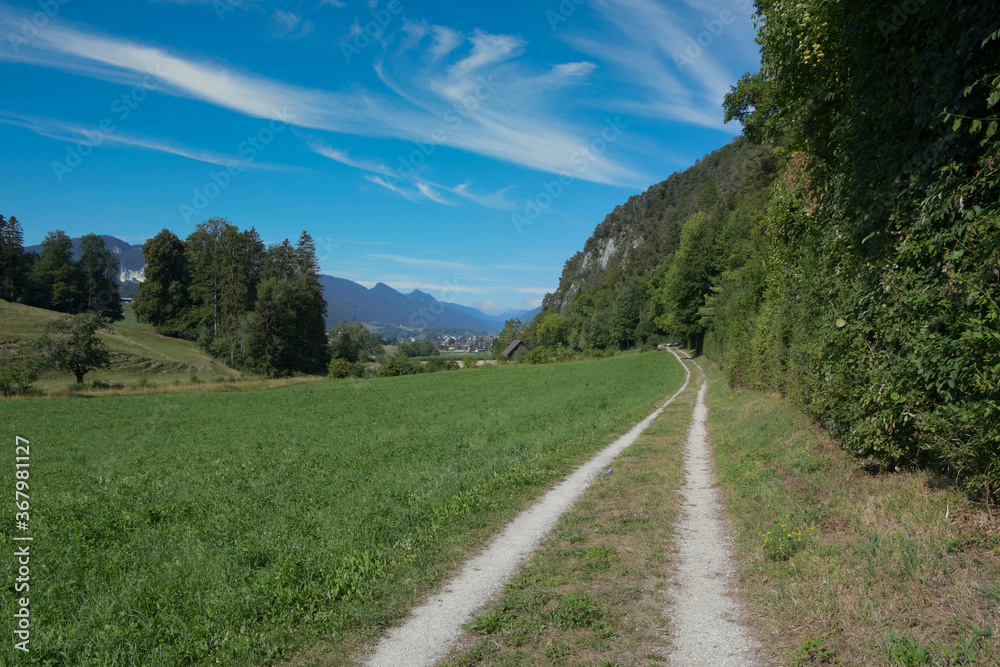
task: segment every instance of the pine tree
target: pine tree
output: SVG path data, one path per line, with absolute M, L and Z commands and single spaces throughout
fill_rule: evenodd
M 20 298 L 23 288 L 23 270 L 24 266 L 23 233 L 20 224 L 14 216 L 6 219 L 0 214 L 0 299 L 14 301 Z
M 294 253 L 297 266 L 294 291 L 295 309 L 295 329 L 294 333 L 296 356 L 294 362 L 296 369 L 305 372 L 322 372 L 329 361 L 329 351 L 327 340 L 325 319 L 327 306 L 319 278 L 319 265 L 313 240 L 307 232 L 303 230 Z

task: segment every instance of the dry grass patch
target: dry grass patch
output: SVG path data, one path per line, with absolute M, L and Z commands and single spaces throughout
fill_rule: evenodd
M 629 449 L 595 480 L 582 499 L 561 518 L 553 532 L 494 603 L 467 627 L 465 639 L 442 666 L 580 664 L 603 665 L 650 664 L 665 661 L 669 630 L 663 611 L 668 604 L 666 589 L 671 583 L 671 541 L 679 509 L 677 489 L 683 477 L 683 448 L 696 393 L 692 377 L 692 387 L 679 397 Z
M 737 531 L 741 582 L 774 664 L 956 665 L 996 665 L 1000 659 L 1000 534 L 997 519 L 955 493 L 945 480 L 925 471 L 887 472 L 843 453 L 810 419 L 776 396 L 729 389 L 716 368 L 705 364 L 713 381 L 709 394 L 709 425 L 727 509 Z

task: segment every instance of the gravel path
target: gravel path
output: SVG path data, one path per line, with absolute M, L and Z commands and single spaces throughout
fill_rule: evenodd
M 461 635 L 461 626 L 474 618 L 475 613 L 487 603 L 516 572 L 520 565 L 554 526 L 559 517 L 580 497 L 598 472 L 608 466 L 616 456 L 633 443 L 638 437 L 687 386 L 690 379 L 690 371 L 682 361 L 686 374 L 684 385 L 660 407 L 626 434 L 600 452 L 551 490 L 534 505 L 517 516 L 483 552 L 466 563 L 458 575 L 445 584 L 440 592 L 412 612 L 403 625 L 390 630 L 380 642 L 366 664 L 372 667 L 415 667 L 430 666 L 440 659 Z
M 755 653 L 759 646 L 746 629 L 739 624 L 740 610 L 732 595 L 736 588 L 731 552 L 733 540 L 731 528 L 720 512 L 722 496 L 714 486 L 715 479 L 705 423 L 708 412 L 705 401 L 707 386 L 704 371 L 698 366 L 703 378 L 687 439 L 685 457 L 686 479 L 681 491 L 683 509 L 677 532 L 678 548 L 676 574 L 679 585 L 672 588 L 670 596 L 672 604 L 667 610 L 672 619 L 671 663 L 677 666 L 706 665 L 756 665 Z

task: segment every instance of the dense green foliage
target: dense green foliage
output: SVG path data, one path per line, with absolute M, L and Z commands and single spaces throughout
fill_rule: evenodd
M 72 664 L 269 664 L 324 642 L 371 638 L 406 614 L 408 604 L 438 583 L 445 572 L 581 460 L 638 421 L 681 384 L 683 372 L 670 355 L 646 354 L 546 367 L 513 367 L 357 381 L 323 382 L 253 393 L 220 393 L 0 402 L 0 423 L 31 442 L 31 492 L 41 511 L 32 514 L 31 653 L 22 656 L 8 640 L 0 651 L 0 662 L 29 665 Z M 12 591 L 17 563 L 8 557 L 3 563 L 3 587 Z M 11 511 L 0 527 L 8 545 L 15 530 Z M 0 612 L 12 619 L 14 596 L 6 595 Z
M 615 209 L 597 228 L 580 253 L 567 260 L 557 292 L 546 296 L 542 312 L 526 325 L 497 339 L 507 341 L 523 337 L 532 349 L 541 344 L 555 353 L 562 349 L 589 351 L 626 348 L 659 343 L 665 337 L 697 346 L 704 332 L 699 309 L 710 280 L 721 269 L 715 239 L 730 245 L 749 235 L 755 217 L 764 206 L 781 160 L 769 149 L 737 140 L 702 159 L 689 170 L 674 175 Z M 673 296 L 663 297 L 662 290 L 674 254 L 686 259 L 678 264 L 671 277 Z
M 524 329 L 531 344 L 560 317 L 568 319 L 568 344 L 579 349 L 633 346 L 665 337 L 701 349 L 723 365 L 731 383 L 781 391 L 822 419 L 852 452 L 890 464 L 933 464 L 961 481 L 972 493 L 991 497 L 1000 487 L 1000 228 L 997 124 L 1000 107 L 1000 23 L 994 2 L 803 2 L 760 0 L 756 3 L 762 71 L 745 76 L 726 98 L 726 117 L 743 123 L 745 137 L 615 210 L 565 268 L 558 293 L 547 297 L 544 312 Z
M 911 3 L 905 11 L 890 3 L 799 3 L 760 1 L 758 38 L 764 58 L 760 75 L 743 79 L 726 100 L 728 114 L 743 121 L 749 137 L 780 142 L 791 159 L 768 207 L 756 254 L 762 266 L 732 266 L 718 281 L 718 296 L 709 300 L 714 321 L 706 349 L 724 363 L 732 381 L 780 389 L 805 405 L 834 429 L 851 451 L 889 463 L 927 463 L 942 466 L 978 494 L 996 493 L 1000 479 L 1000 315 L 997 299 L 1000 265 L 999 150 L 995 135 L 1000 86 L 1000 26 L 994 2 Z
M 62 231 L 50 232 L 43 241 L 41 254 L 25 253 L 23 245 L 23 231 L 17 217 L 6 218 L 0 214 L 0 299 L 67 313 L 98 313 L 111 320 L 121 320 L 123 314 L 117 279 L 119 264 L 116 258 L 105 246 L 103 239 L 94 233 L 81 237 L 80 260 L 73 260 L 71 239 Z
M 349 322 L 343 321 L 334 326 L 330 333 L 330 342 L 331 358 L 336 359 L 343 359 L 350 362 L 364 362 L 381 358 L 384 354 L 384 349 L 381 337 L 358 322 Z
M 325 329 L 326 304 L 319 280 L 315 246 L 308 233 L 303 232 L 294 248 L 288 241 L 265 248 L 254 228 L 243 232 L 220 217 L 201 223 L 185 241 L 165 229 L 145 243 L 142 251 L 147 259 L 145 278 L 136 298 L 135 309 L 139 321 L 150 323 L 163 333 L 197 339 L 204 349 L 236 368 L 273 376 L 294 372 L 323 373 L 331 356 Z
M 107 367 L 110 363 L 110 350 L 97 334 L 103 330 L 111 331 L 111 326 L 99 314 L 81 314 L 74 316 L 67 316 L 54 321 L 47 326 L 45 334 L 35 343 L 43 359 L 55 365 L 58 369 L 73 373 L 78 384 L 82 383 L 85 375 L 92 370 Z

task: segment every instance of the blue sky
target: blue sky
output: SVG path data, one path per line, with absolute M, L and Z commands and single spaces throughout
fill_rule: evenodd
M 614 207 L 730 140 L 740 128 L 722 123 L 721 98 L 743 73 L 758 67 L 749 0 L 545 0 L 480 3 L 415 0 L 138 0 L 122 1 L 47 0 L 13 3 L 0 4 L 0 213 L 19 217 L 27 244 L 39 243 L 47 231 L 111 234 L 136 244 L 166 228 L 184 238 L 203 220 L 220 215 L 242 228 L 255 227 L 266 242 L 278 242 L 307 229 L 317 242 L 322 271 L 370 286 L 382 281 L 404 292 L 418 287 L 443 300 L 478 306 L 489 312 L 537 305 L 557 284 L 562 267 Z

